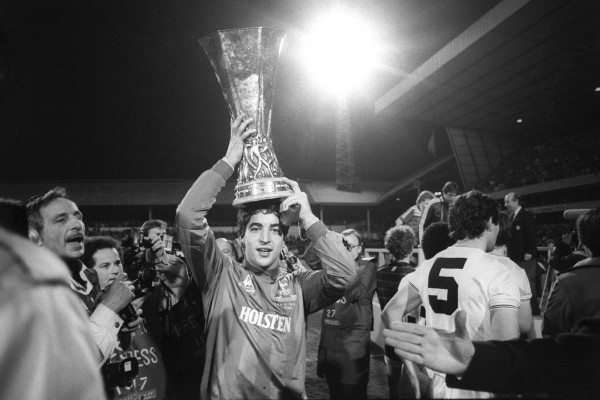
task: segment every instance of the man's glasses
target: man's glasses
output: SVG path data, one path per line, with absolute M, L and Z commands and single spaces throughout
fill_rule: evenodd
M 352 251 L 354 248 L 362 246 L 360 245 L 362 244 L 353 245 L 349 243 L 344 239 L 343 238 L 343 243 L 345 247 L 346 247 L 348 251 Z

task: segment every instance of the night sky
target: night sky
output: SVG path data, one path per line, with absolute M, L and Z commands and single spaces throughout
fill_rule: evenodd
M 299 38 L 308 21 L 321 11 L 326 2 L 312 1 L 97 0 L 7 0 L 0 5 L 1 41 L 5 79 L 0 80 L 0 180 L 5 181 L 132 179 L 193 179 L 226 153 L 229 132 L 229 116 L 220 88 L 210 65 L 197 39 L 219 29 L 260 26 L 282 29 L 288 33 L 279 64 L 272 134 L 275 150 L 285 176 L 295 179 L 335 179 L 335 103 L 333 98 L 319 94 L 298 54 Z M 440 139 L 439 152 L 449 151 L 443 142 L 444 129 L 373 113 L 373 101 L 400 78 L 378 71 L 373 73 L 367 85 L 349 96 L 357 174 L 363 180 L 397 180 L 434 159 L 427 151 L 427 143 L 433 131 Z M 422 32 L 414 43 L 401 39 L 419 24 L 417 20 L 398 27 L 398 14 L 419 2 L 405 2 L 402 8 L 393 1 L 348 1 L 378 26 L 381 39 L 390 49 L 388 56 L 398 67 L 409 70 L 442 45 L 434 32 Z M 458 31 L 463 28 L 450 20 L 435 28 Z M 398 43 L 402 43 L 403 53 L 399 55 Z

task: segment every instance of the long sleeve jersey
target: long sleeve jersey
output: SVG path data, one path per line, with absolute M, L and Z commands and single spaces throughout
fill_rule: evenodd
M 356 273 L 349 253 L 343 245 L 341 235 L 327 230 L 322 222 L 316 222 L 308 228 L 307 234 L 314 244 L 324 269 L 320 271 L 289 271 L 282 267 L 275 278 L 246 264 L 240 264 L 230 257 L 222 254 L 216 245 L 215 238 L 206 221 L 205 217 L 226 180 L 234 171 L 225 161 L 219 161 L 214 167 L 201 175 L 188 192 L 177 210 L 176 221 L 179 241 L 202 293 L 206 324 L 206 360 L 201 386 L 201 398 L 208 399 L 271 399 L 306 398 L 304 383 L 306 343 L 306 316 L 334 302 L 343 295 L 346 287 L 354 283 Z

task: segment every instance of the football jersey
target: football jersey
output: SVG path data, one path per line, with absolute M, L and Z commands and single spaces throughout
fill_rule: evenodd
M 519 286 L 519 291 L 521 302 L 530 301 L 532 294 L 528 278 L 524 269 L 520 267 L 513 261 L 509 257 L 501 255 L 492 252 L 488 254 L 496 259 L 503 264 L 508 267 L 511 272 L 514 276 Z
M 472 341 L 493 340 L 491 325 L 490 312 L 495 309 L 514 309 L 516 314 L 520 302 L 519 289 L 513 274 L 502 264 L 480 249 L 458 246 L 451 246 L 419 266 L 416 271 L 404 279 L 419 295 L 427 313 L 426 325 L 438 329 L 442 329 L 451 332 L 455 330 L 454 317 L 457 311 L 464 310 L 467 316 L 466 326 Z M 457 398 L 490 397 L 492 394 L 456 389 L 450 389 L 445 386 L 444 375 L 429 370 L 432 381 L 433 398 Z
M 306 368 L 306 316 L 334 302 L 343 295 L 345 289 L 356 277 L 354 263 L 343 244 L 341 235 L 327 230 L 322 222 L 316 222 L 308 228 L 307 232 L 323 265 L 323 271 L 289 271 L 284 263 L 277 261 L 278 269 L 266 270 L 239 263 L 219 250 L 215 238 L 204 217 L 212 205 L 219 190 L 233 171 L 221 160 L 210 170 L 203 173 L 190 190 L 178 208 L 176 218 L 179 242 L 201 290 L 206 324 L 206 360 L 200 388 L 201 399 L 275 399 L 306 398 L 304 383 Z

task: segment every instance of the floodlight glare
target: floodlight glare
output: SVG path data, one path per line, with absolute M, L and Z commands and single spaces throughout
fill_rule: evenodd
M 359 18 L 348 13 L 338 12 L 327 14 L 315 24 L 305 41 L 303 55 L 314 75 L 323 87 L 336 92 L 345 92 L 362 84 L 368 74 L 376 63 L 378 48 L 376 41 L 371 29 Z

